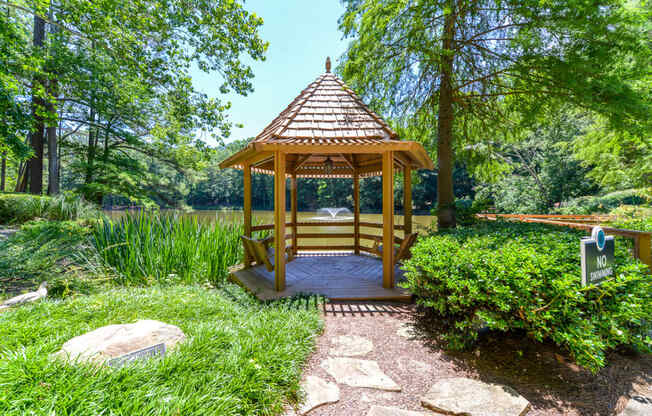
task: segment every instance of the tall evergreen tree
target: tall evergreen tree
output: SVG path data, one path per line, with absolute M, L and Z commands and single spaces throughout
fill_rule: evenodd
M 454 154 L 470 144 L 506 138 L 517 125 L 539 113 L 542 108 L 564 101 L 602 114 L 615 125 L 623 125 L 649 117 L 649 104 L 635 87 L 635 83 L 644 77 L 649 68 L 650 44 L 645 28 L 650 12 L 636 2 L 620 0 L 590 1 L 548 0 L 342 0 L 347 9 L 340 22 L 341 29 L 352 41 L 340 69 L 347 81 L 371 101 L 373 107 L 394 117 L 406 135 L 417 138 L 430 147 L 438 162 L 438 223 L 441 228 L 455 226 L 453 183 Z

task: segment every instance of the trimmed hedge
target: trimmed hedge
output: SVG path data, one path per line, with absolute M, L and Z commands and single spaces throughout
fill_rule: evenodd
M 579 245 L 583 232 L 539 224 L 499 222 L 481 222 L 478 226 L 439 232 L 421 239 L 412 250 L 412 258 L 404 264 L 407 280 L 403 285 L 417 295 L 417 302 L 440 316 L 444 327 L 443 336 L 451 349 L 462 349 L 472 344 L 478 336 L 478 329 L 483 326 L 499 331 L 522 330 L 538 341 L 550 340 L 568 350 L 577 363 L 595 372 L 605 365 L 605 353 L 623 344 L 645 352 L 652 352 L 652 342 L 648 334 L 652 328 L 652 278 L 644 272 L 645 266 L 632 258 L 622 241 L 617 241 L 615 276 L 598 286 L 582 287 Z
M 34 219 L 40 218 L 58 221 L 85 219 L 92 219 L 101 216 L 98 207 L 84 200 L 81 197 L 71 193 L 65 193 L 55 197 L 33 195 L 29 194 L 15 193 L 0 193 L 0 224 L 21 224 Z

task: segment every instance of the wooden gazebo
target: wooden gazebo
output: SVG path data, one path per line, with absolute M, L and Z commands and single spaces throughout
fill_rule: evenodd
M 253 231 L 274 229 L 274 290 L 282 294 L 286 288 L 286 251 L 289 247 L 294 255 L 306 250 L 322 250 L 326 251 L 347 250 L 358 256 L 369 249 L 359 243 L 361 239 L 375 237 L 360 232 L 361 227 L 382 228 L 382 242 L 384 247 L 392 247 L 403 240 L 395 235 L 395 230 L 402 231 L 405 237 L 412 232 L 411 173 L 412 169 L 433 169 L 433 163 L 420 143 L 412 141 L 402 141 L 386 122 L 367 107 L 355 93 L 330 71 L 330 58 L 326 63 L 326 72 L 313 82 L 253 140 L 246 147 L 221 163 L 220 168 L 238 168 L 244 170 L 244 226 L 246 236 L 251 237 Z M 300 234 L 298 228 L 304 226 L 315 226 L 315 223 L 297 221 L 297 177 L 327 177 L 352 178 L 354 206 L 352 228 L 353 246 L 301 246 L 297 244 L 299 238 L 328 238 L 329 234 Z M 252 226 L 251 193 L 251 176 L 254 172 L 274 175 L 274 225 Z M 383 224 L 360 222 L 359 178 L 382 175 Z M 404 172 L 404 223 L 401 227 L 394 224 L 394 173 L 399 170 Z M 382 250 L 382 288 L 391 289 L 395 286 L 394 250 Z M 291 221 L 286 223 L 286 181 L 290 178 L 291 204 Z M 319 278 L 328 279 L 328 270 L 323 270 Z M 291 228 L 291 233 L 286 235 L 286 228 Z M 246 286 L 254 285 L 250 279 Z M 357 296 L 340 296 L 345 299 Z M 285 243 L 291 239 L 291 246 Z M 378 287 L 381 279 L 378 275 Z

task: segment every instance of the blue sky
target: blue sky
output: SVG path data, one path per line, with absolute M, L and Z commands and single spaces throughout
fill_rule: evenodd
M 262 39 L 270 43 L 264 62 L 244 61 L 250 63 L 255 75 L 253 82 L 254 92 L 245 97 L 234 94 L 220 97 L 233 103 L 229 113 L 232 122 L 245 124 L 243 128 L 234 128 L 230 138 L 226 141 L 256 136 L 268 124 L 311 82 L 325 71 L 325 58 L 330 55 L 334 66 L 338 57 L 346 50 L 347 41 L 342 40 L 342 34 L 338 29 L 338 20 L 344 10 L 339 0 L 246 0 L 245 9 L 256 13 L 265 20 L 260 32 Z M 213 97 L 219 95 L 218 88 L 221 82 L 219 75 L 204 73 L 196 69 L 192 74 L 194 84 L 197 89 Z

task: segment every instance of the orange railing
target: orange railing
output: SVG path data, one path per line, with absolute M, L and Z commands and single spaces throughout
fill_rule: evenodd
M 355 239 L 355 233 L 344 233 L 340 232 L 336 233 L 302 233 L 298 231 L 299 227 L 344 227 L 342 226 L 354 227 L 355 223 L 353 221 L 333 222 L 320 222 L 297 222 L 296 225 L 297 230 L 296 234 L 296 239 L 341 239 L 348 238 Z M 356 249 L 355 245 L 298 245 L 296 251 L 316 251 L 320 250 L 337 251 L 351 251 Z M 379 223 L 363 222 L 359 222 L 360 227 L 383 229 L 383 224 Z M 265 224 L 263 225 L 252 226 L 252 231 L 274 230 L 274 224 Z M 376 240 L 383 237 L 376 235 L 364 233 L 358 233 L 360 240 Z M 370 248 L 360 245 L 358 249 L 365 252 L 373 252 Z M 401 244 L 404 239 L 395 236 L 394 240 L 396 244 Z M 396 224 L 393 229 L 401 231 L 405 226 Z M 285 227 L 293 228 L 295 224 L 291 222 L 286 222 Z M 284 239 L 288 240 L 293 238 L 293 234 L 286 234 Z

